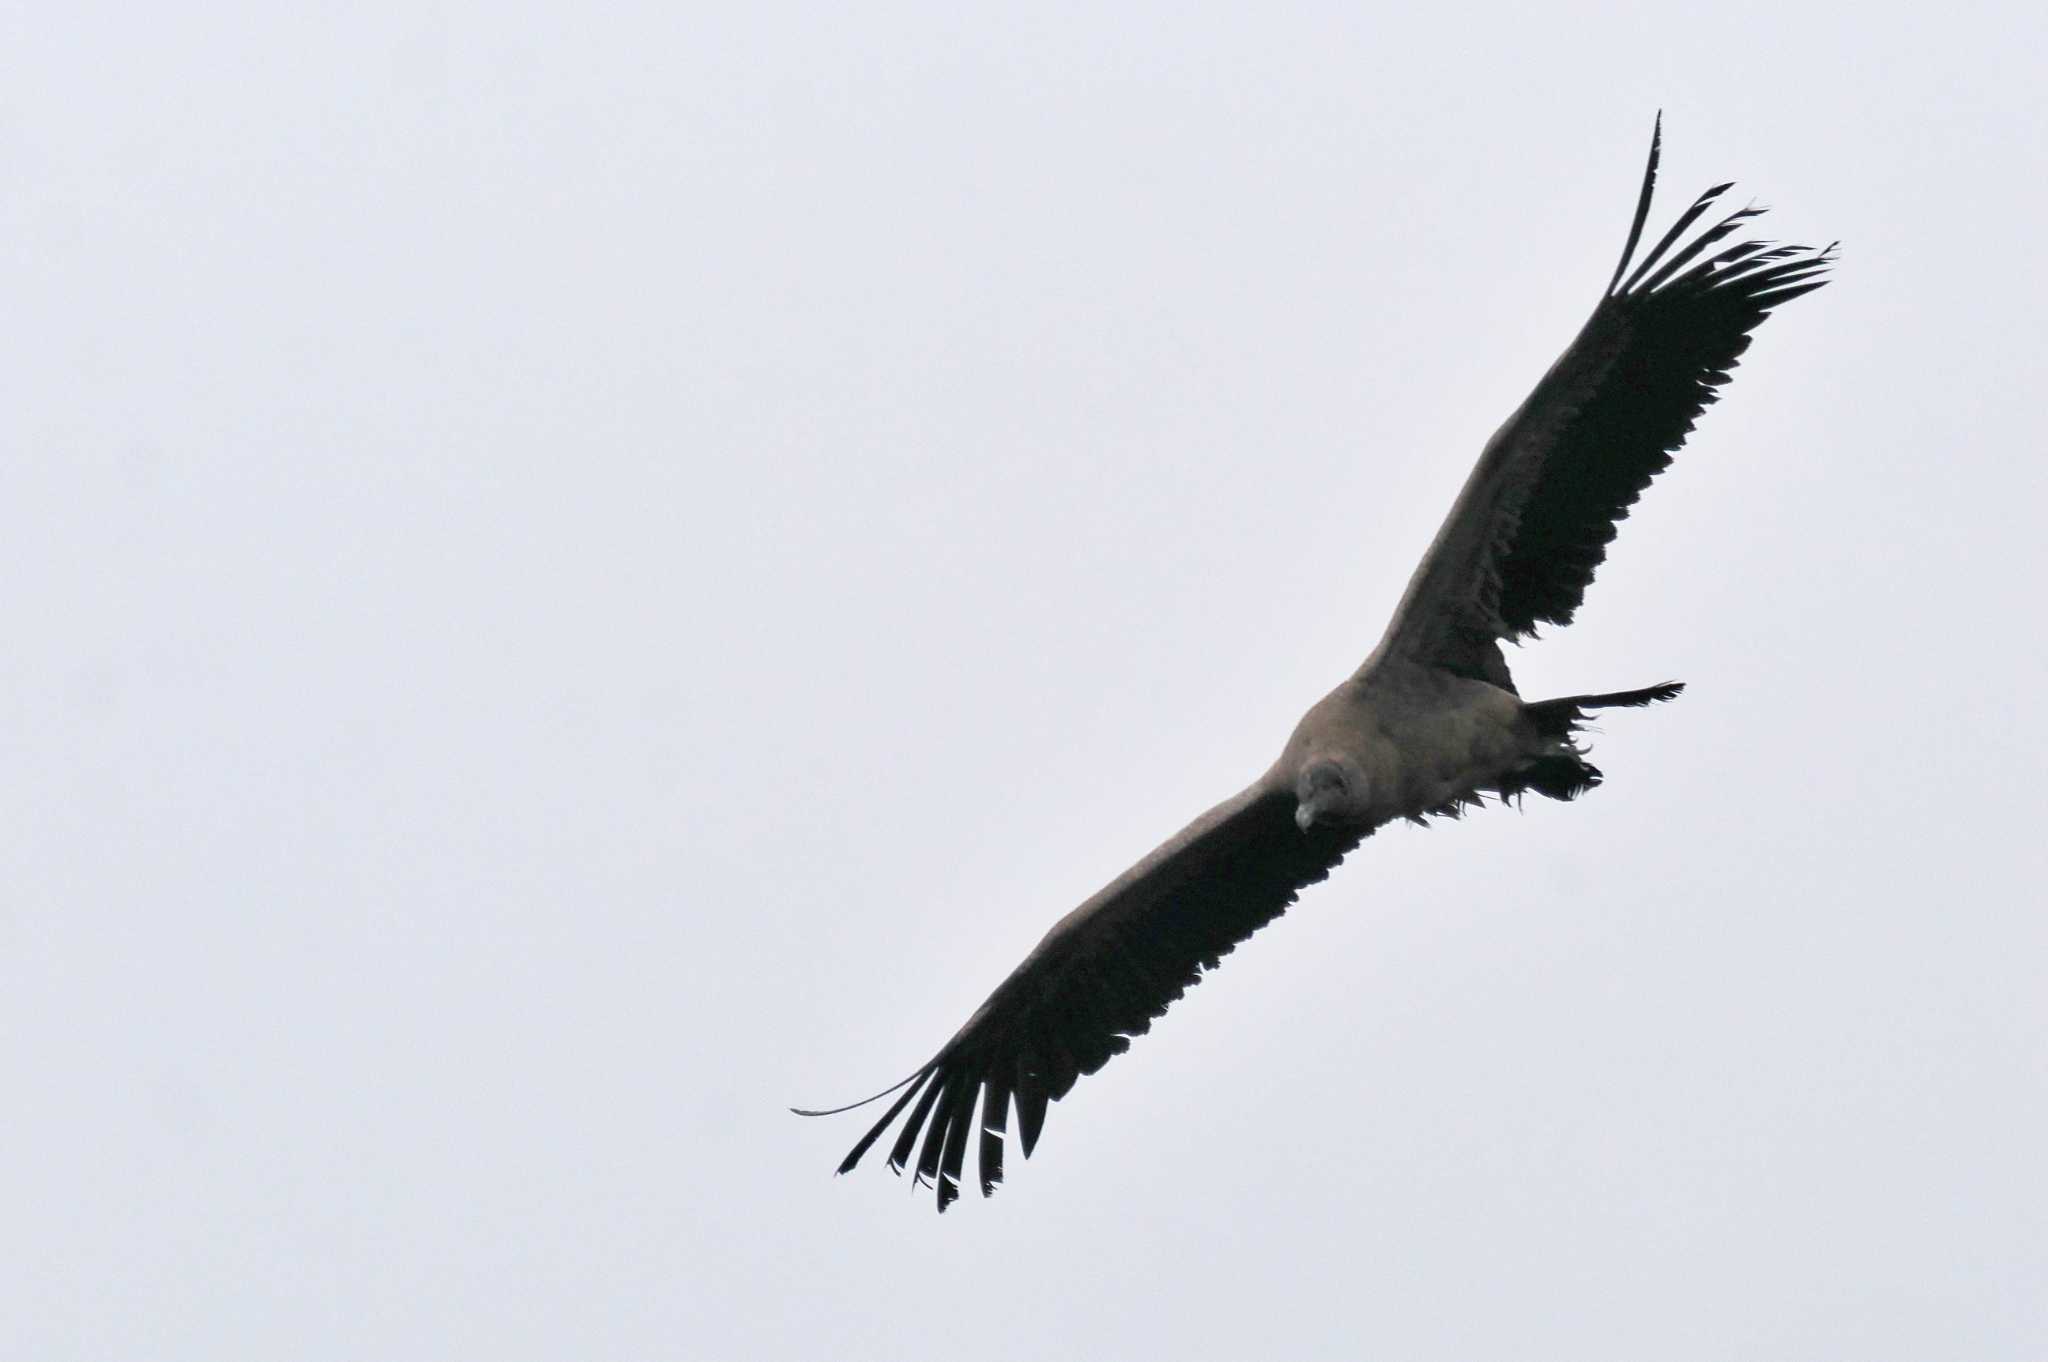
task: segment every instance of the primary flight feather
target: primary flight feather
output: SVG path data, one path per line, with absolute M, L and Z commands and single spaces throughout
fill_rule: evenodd
M 982 1194 L 1001 1182 L 1013 1111 L 1022 1154 L 1033 1152 L 1048 1106 L 1121 1051 L 1239 943 L 1279 915 L 1377 827 L 1528 792 L 1568 800 L 1601 781 L 1573 735 L 1592 710 L 1670 700 L 1679 684 L 1534 702 L 1519 698 L 1498 644 L 1570 621 L 1630 505 L 1671 460 L 1771 309 L 1821 286 L 1835 250 L 1728 240 L 1763 210 L 1740 208 L 1679 244 L 1731 185 L 1704 192 L 1632 269 L 1654 192 L 1661 145 L 1660 118 L 1621 261 L 1588 322 L 1523 404 L 1489 441 L 1369 659 L 1302 718 L 1275 764 L 1243 791 L 1208 811 L 1061 920 L 926 1065 L 858 1106 L 904 1090 L 838 1166 L 846 1173 L 909 1111 L 889 1151 L 889 1166 L 933 1185 L 941 1212 L 959 1195 L 968 1142 L 977 1141 Z

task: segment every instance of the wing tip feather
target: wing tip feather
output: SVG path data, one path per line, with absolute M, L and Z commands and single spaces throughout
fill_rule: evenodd
M 1661 153 L 1661 126 L 1662 110 L 1658 109 L 1653 124 L 1653 136 L 1637 205 L 1621 257 L 1607 286 L 1606 293 L 1611 295 L 1627 269 L 1636 248 L 1639 244 L 1652 202 Z

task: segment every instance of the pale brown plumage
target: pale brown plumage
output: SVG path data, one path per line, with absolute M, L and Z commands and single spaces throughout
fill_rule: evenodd
M 1570 621 L 1626 510 L 1677 450 L 1749 342 L 1749 334 L 1774 307 L 1821 286 L 1833 251 L 1749 241 L 1719 246 L 1761 209 L 1736 210 L 1679 247 L 1680 238 L 1730 186 L 1709 189 L 1629 273 L 1651 202 L 1662 140 L 1658 127 L 1621 263 L 1582 332 L 1488 444 L 1407 589 L 1381 642 L 1360 669 L 1305 714 L 1275 764 L 1242 792 L 1211 809 L 1059 922 L 928 1064 L 869 1102 L 905 1089 L 838 1167 L 847 1172 L 909 1107 L 888 1162 L 935 1186 L 940 1211 L 958 1196 L 968 1140 L 977 1135 L 983 1195 L 1000 1183 L 1012 1109 L 1023 1153 L 1031 1154 L 1049 1104 L 1121 1051 L 1236 945 L 1278 915 L 1376 828 L 1396 818 L 1419 819 L 1530 791 L 1565 800 L 1600 782 L 1571 736 L 1590 710 L 1672 699 L 1679 685 L 1525 704 L 1516 694 L 1498 643 Z

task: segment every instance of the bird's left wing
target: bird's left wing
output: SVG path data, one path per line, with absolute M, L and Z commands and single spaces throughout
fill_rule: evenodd
M 1022 1152 L 1031 1155 L 1049 1103 L 1065 1096 L 1079 1076 L 1096 1072 L 1242 941 L 1283 912 L 1304 886 L 1320 881 L 1364 837 L 1366 829 L 1313 828 L 1305 834 L 1295 824 L 1296 797 L 1286 787 L 1264 780 L 1206 813 L 1059 922 L 932 1060 L 897 1086 L 906 1089 L 838 1166 L 850 1171 L 907 1108 L 911 1109 L 888 1157 L 898 1174 L 915 1158 L 915 1179 L 934 1184 L 941 1212 L 958 1196 L 967 1141 L 979 1129 L 981 1192 L 988 1196 L 1001 1180 L 1009 1113 L 1014 1104 Z
M 1576 339 L 1488 444 L 1394 614 L 1382 646 L 1479 679 L 1508 685 L 1496 641 L 1531 635 L 1541 623 L 1568 624 L 1628 509 L 1675 453 L 1749 344 L 1750 334 L 1773 309 L 1822 285 L 1833 252 L 1752 240 L 1721 244 L 1763 211 L 1750 206 L 1727 215 L 1681 246 L 1683 236 L 1730 186 L 1722 184 L 1704 192 L 1630 272 L 1648 213 L 1660 155 L 1660 119 L 1624 252 L 1606 293 Z

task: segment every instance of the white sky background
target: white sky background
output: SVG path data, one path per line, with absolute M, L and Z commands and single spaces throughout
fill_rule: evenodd
M 0 37 L 0 886 L 0 1355 L 24 1358 L 2038 1358 L 2048 1352 L 2048 1069 L 2041 698 L 2044 26 L 2032 6 L 1593 8 L 1371 16 L 1361 5 L 1022 10 L 497 6 L 166 7 L 9 5 Z M 1686 679 L 1682 702 L 1605 722 L 1594 797 L 1381 835 L 1050 1115 L 1038 1156 L 943 1218 L 878 1165 L 830 1178 L 864 1120 L 798 1121 L 782 1108 L 859 1097 L 923 1061 L 1060 913 L 1271 759 L 1299 711 L 1363 658 L 1482 442 L 1571 337 L 1614 263 L 1658 106 L 1668 135 L 1657 228 L 1719 178 L 1776 207 L 1768 235 L 1845 247 L 1837 282 L 1766 324 L 1726 400 L 1628 524 L 1577 625 L 1512 659 L 1531 696 Z

